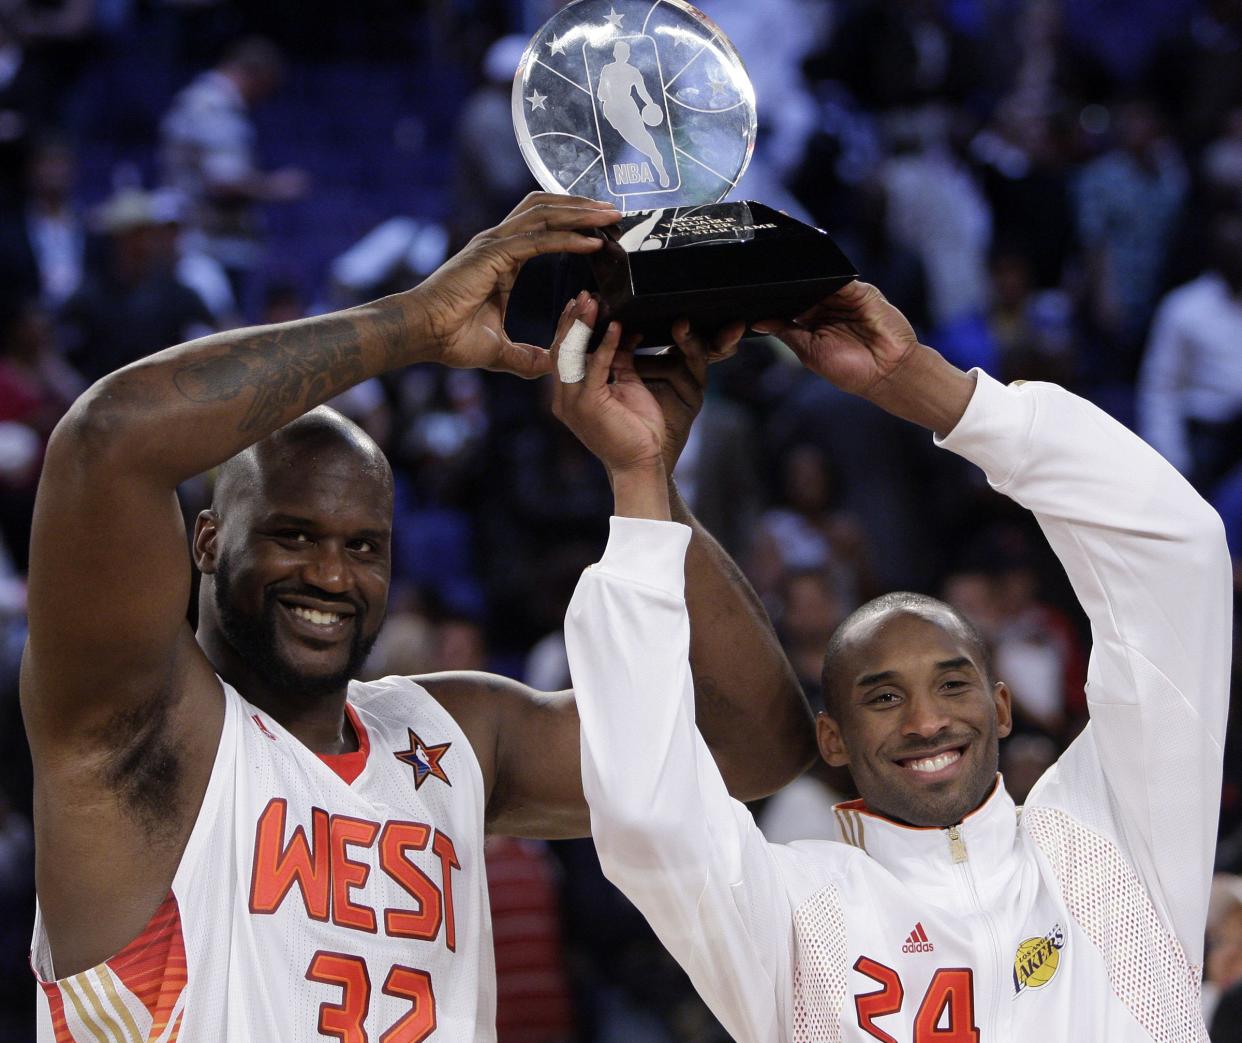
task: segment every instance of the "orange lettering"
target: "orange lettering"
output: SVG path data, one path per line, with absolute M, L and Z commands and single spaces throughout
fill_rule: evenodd
M 428 826 L 413 822 L 391 821 L 385 825 L 380 842 L 380 862 L 382 869 L 418 903 L 416 911 L 386 909 L 384 913 L 385 929 L 389 935 L 429 941 L 434 940 L 440 929 L 443 913 L 440 891 L 426 874 L 406 858 L 406 851 L 425 849 L 431 832 Z
M 433 850 L 440 858 L 442 873 L 442 888 L 445 910 L 445 939 L 448 949 L 455 952 L 456 948 L 455 915 L 453 899 L 451 869 L 461 869 L 451 838 L 437 830 L 433 844 Z
M 260 816 L 257 827 L 249 907 L 253 914 L 271 914 L 277 911 L 296 881 L 308 915 L 316 921 L 327 921 L 329 911 L 329 887 L 331 872 L 329 860 L 329 816 L 323 809 L 312 808 L 312 841 L 309 845 L 302 825 L 295 828 L 286 847 L 284 843 L 287 803 L 284 798 L 272 798 Z
M 372 868 L 367 864 L 349 859 L 346 846 L 353 845 L 371 847 L 379 830 L 378 824 L 370 821 L 334 815 L 331 820 L 332 884 L 332 904 L 333 922 L 338 925 L 376 933 L 376 917 L 373 908 L 352 902 L 350 891 L 364 885 Z

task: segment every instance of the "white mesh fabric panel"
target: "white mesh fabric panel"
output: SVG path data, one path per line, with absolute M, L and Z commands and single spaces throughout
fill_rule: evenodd
M 792 1043 L 838 1043 L 842 1040 L 841 1015 L 847 992 L 846 942 L 844 918 L 837 888 L 829 886 L 814 894 L 799 907 L 794 916 L 795 954 L 793 1022 Z
M 1207 1043 L 1208 1038 L 1200 1011 L 1200 968 L 1190 964 L 1181 945 L 1161 921 L 1142 882 L 1115 844 L 1086 828 L 1065 813 L 1052 808 L 1026 806 L 1021 823 L 1047 859 L 1055 875 L 1069 913 L 1103 957 L 1113 992 L 1154 1040 L 1164 1043 Z

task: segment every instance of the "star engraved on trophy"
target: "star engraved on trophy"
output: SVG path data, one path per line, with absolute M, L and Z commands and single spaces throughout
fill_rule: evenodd
M 566 263 L 571 279 L 593 277 L 599 297 L 602 323 L 615 320 L 653 346 L 671 343 L 671 324 L 684 317 L 704 336 L 733 321 L 770 317 L 793 318 L 853 278 L 854 268 L 825 233 L 756 201 L 725 202 L 749 164 L 757 128 L 754 90 L 739 55 L 722 30 L 687 0 L 574 0 L 560 8 L 531 39 L 515 77 L 511 111 L 523 157 L 544 189 L 612 201 L 624 214 L 621 221 L 600 233 L 605 245 L 590 257 L 590 277 Z
M 677 208 L 715 202 L 733 189 L 749 161 L 755 130 L 753 92 L 734 49 L 716 26 L 681 0 L 579 0 L 564 7 L 533 39 L 516 76 L 514 118 L 525 157 L 544 187 L 611 200 L 624 212 L 639 207 Z

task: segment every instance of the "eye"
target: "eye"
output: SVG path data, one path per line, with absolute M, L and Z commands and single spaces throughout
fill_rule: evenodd
M 290 529 L 280 531 L 274 534 L 275 538 L 283 544 L 295 546 L 304 546 L 310 544 L 312 541 L 309 535 L 303 531 Z
M 898 692 L 891 690 L 885 690 L 870 694 L 866 701 L 867 705 L 875 706 L 879 708 L 894 705 L 900 700 L 900 696 Z
M 352 542 L 350 548 L 362 554 L 373 554 L 379 552 L 379 546 L 375 541 L 368 539 L 359 539 Z
M 948 679 L 942 683 L 942 689 L 949 691 L 951 693 L 959 692 L 969 687 L 969 683 L 961 679 Z

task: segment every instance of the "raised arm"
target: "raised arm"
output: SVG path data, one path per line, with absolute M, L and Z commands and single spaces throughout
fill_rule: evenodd
M 624 352 L 615 357 L 610 333 L 588 365 L 585 381 L 558 387 L 558 412 L 609 469 L 617 505 L 604 558 L 582 575 L 566 620 L 566 639 L 581 721 L 583 783 L 591 808 L 592 831 L 605 873 L 638 906 L 733 1038 L 745 1043 L 770 1043 L 789 1038 L 788 1003 L 792 996 L 791 915 L 776 860 L 744 806 L 730 799 L 719 769 L 697 729 L 689 657 L 692 627 L 682 589 L 691 530 L 673 521 L 660 445 L 664 435 L 661 414 Z
M 151 901 L 154 878 L 164 877 L 166 887 L 206 786 L 223 716 L 218 684 L 185 621 L 190 579 L 186 535 L 174 494 L 178 483 L 221 462 L 317 404 L 370 376 L 415 361 L 509 369 L 531 377 L 547 369 L 546 352 L 509 341 L 503 330 L 504 304 L 518 268 L 531 255 L 553 251 L 590 252 L 598 241 L 579 232 L 616 220 L 616 211 L 591 201 L 538 196 L 529 198 L 503 225 L 481 235 L 419 288 L 350 311 L 274 326 L 231 331 L 168 349 L 102 379 L 76 403 L 51 438 L 38 496 L 32 543 L 29 590 L 30 637 L 23 665 L 22 705 L 35 762 L 39 890 L 58 960 L 89 932 L 99 902 L 122 911 L 112 952 L 145 922 L 145 916 L 123 916 L 128 897 L 139 907 Z M 150 847 L 135 834 L 162 839 L 138 865 L 131 862 L 132 850 Z
M 773 324 L 809 367 L 836 383 L 940 434 L 940 444 L 981 466 L 993 487 L 1032 510 L 1062 564 L 1091 623 L 1093 641 L 1087 691 L 1092 723 L 1034 792 L 1029 803 L 1057 807 L 1128 850 L 1163 915 L 1194 964 L 1200 954 L 1220 795 L 1223 735 L 1227 708 L 1231 635 L 1230 566 L 1220 518 L 1158 453 L 1097 408 L 1054 385 L 1033 383 L 1006 389 L 985 375 L 963 374 L 930 349 L 918 345 L 908 325 L 874 288 L 856 284 L 833 298 L 799 328 Z
M 813 723 L 808 705 L 759 600 L 731 558 L 691 514 L 670 480 L 665 482 L 672 518 L 690 527 L 692 535 L 686 561 L 685 595 L 691 618 L 690 659 L 698 724 L 732 794 L 740 800 L 756 799 L 778 789 L 803 771 L 815 753 Z M 496 832 L 535 836 L 582 836 L 589 830 L 588 808 L 582 792 L 578 717 L 572 692 L 542 694 L 510 680 L 480 675 L 430 678 L 429 687 L 460 716 L 469 715 L 483 744 L 494 747 L 495 777 L 490 779 L 489 828 Z M 702 403 L 709 357 L 734 351 L 741 328 L 725 331 L 711 352 L 684 326 L 677 327 L 679 353 L 636 359 L 637 370 L 662 422 L 662 475 L 671 474 Z M 583 293 L 563 314 L 556 339 L 559 344 L 575 319 L 593 323 L 597 305 Z M 539 772 L 529 771 L 534 759 L 542 765 Z

